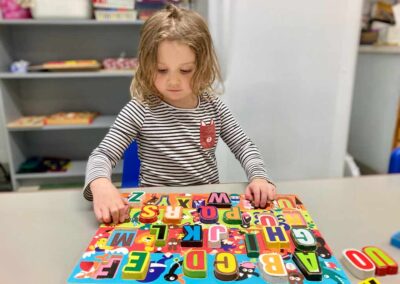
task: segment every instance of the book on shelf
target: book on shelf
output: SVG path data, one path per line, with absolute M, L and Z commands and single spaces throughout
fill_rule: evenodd
M 95 8 L 100 8 L 107 9 L 111 8 L 124 9 L 129 9 L 133 10 L 135 7 L 135 0 L 92 0 L 93 6 Z
M 32 65 L 28 67 L 29 72 L 30 71 L 59 71 L 63 72 L 70 71 L 96 71 L 100 69 L 101 68 L 101 64 L 99 61 L 90 59 L 88 60 L 73 60 L 55 61 L 51 61 L 38 65 Z
M 137 19 L 137 11 L 135 10 L 119 9 L 104 9 L 106 10 L 100 9 L 96 9 L 94 12 L 95 18 L 96 20 L 101 21 L 132 21 Z
M 95 118 L 96 116 L 97 118 L 98 113 L 94 112 L 61 112 L 48 116 L 44 119 L 44 124 L 47 125 L 84 125 L 91 124 Z
M 39 128 L 43 126 L 44 124 L 44 122 L 45 116 L 23 116 L 7 124 L 7 127 L 10 128 Z
M 99 114 L 96 112 L 59 112 L 46 116 L 37 115 L 27 116 L 23 116 L 7 124 L 7 127 L 11 129 L 14 128 L 40 128 L 47 125 L 86 125 L 91 124 L 94 120 Z

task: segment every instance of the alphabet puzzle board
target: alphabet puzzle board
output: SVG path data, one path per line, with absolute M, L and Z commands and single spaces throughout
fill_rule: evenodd
M 243 281 L 243 283 L 350 283 L 340 264 L 333 255 L 314 222 L 301 201 L 296 195 L 278 195 L 276 200 L 263 209 L 256 209 L 242 195 L 219 192 L 192 194 L 176 193 L 168 194 L 135 192 L 121 194 L 127 197 L 132 207 L 130 211 L 130 221 L 117 225 L 101 225 L 68 279 L 68 283 L 119 283 L 132 282 L 165 283 L 170 282 L 181 283 L 225 283 L 229 281 Z

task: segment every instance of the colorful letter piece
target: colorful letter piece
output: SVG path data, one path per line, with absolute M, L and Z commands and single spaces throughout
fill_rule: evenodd
M 259 257 L 259 248 L 257 240 L 256 234 L 245 234 L 245 244 L 247 252 L 247 256 L 253 258 Z
M 97 271 L 95 275 L 96 280 L 97 279 L 113 279 L 117 271 L 122 260 L 122 256 L 118 255 L 112 255 L 108 260 L 102 261 L 100 267 Z
M 217 279 L 224 281 L 231 281 L 236 280 L 239 274 L 238 265 L 236 258 L 234 255 L 228 252 L 220 252 L 216 254 L 214 264 L 214 274 Z
M 209 205 L 214 206 L 218 208 L 230 208 L 231 206 L 231 202 L 229 197 L 227 193 L 223 192 L 214 192 L 210 193 L 207 203 Z
M 289 238 L 288 237 L 285 230 L 284 230 L 283 226 L 276 226 L 272 227 L 266 226 L 268 227 L 264 227 L 262 232 L 263 234 L 264 240 L 266 244 L 266 247 L 272 249 L 276 249 L 278 250 L 284 248 L 289 248 L 290 246 Z
M 354 249 L 346 249 L 344 250 L 343 251 L 343 263 L 352 274 L 356 277 L 360 279 L 366 279 L 366 278 L 374 276 L 375 270 L 375 266 L 373 262 L 362 252 L 358 250 Z
M 286 269 L 281 255 L 277 253 L 267 253 L 259 256 L 259 260 L 258 265 L 262 275 L 263 279 L 268 283 L 288 283 L 288 274 Z
M 157 221 L 159 212 L 158 206 L 154 205 L 146 205 L 142 207 L 141 212 L 139 216 L 139 221 L 142 223 L 152 223 L 156 221 Z
M 278 196 L 276 199 L 277 203 L 279 207 L 279 208 L 286 209 L 295 209 L 296 207 L 296 201 L 294 197 L 290 196 Z
M 122 279 L 144 280 L 148 271 L 148 269 L 150 262 L 150 254 L 149 252 L 137 251 L 131 251 L 128 256 L 128 263 L 123 267 L 122 272 Z
M 208 230 L 208 247 L 211 248 L 220 248 L 221 246 L 221 242 L 223 239 L 227 239 L 229 236 L 227 227 L 223 225 L 211 225 Z
M 180 224 L 182 219 L 183 212 L 183 208 L 180 206 L 172 207 L 174 206 L 167 206 L 165 210 L 163 218 L 163 222 L 166 224 Z
M 184 256 L 183 267 L 183 271 L 184 275 L 185 275 L 192 278 L 205 278 L 207 275 L 207 270 L 206 251 L 204 250 L 191 250 L 187 252 L 186 252 Z
M 387 274 L 391 275 L 392 274 L 397 274 L 398 272 L 398 266 L 395 260 L 392 258 L 380 248 L 372 246 L 368 246 L 363 248 L 362 249 L 362 250 L 372 261 L 375 265 L 376 269 L 375 274 L 379 276 L 383 276 Z
M 131 193 L 128 198 L 128 202 L 131 204 L 140 204 L 140 203 L 142 200 L 144 196 L 145 192 L 141 191 L 134 191 L 136 192 L 131 192 Z
M 159 200 L 155 203 L 158 206 L 167 206 L 171 205 L 170 203 L 169 196 L 167 195 L 164 195 L 160 196 Z
M 371 278 L 366 279 L 358 283 L 361 284 L 380 284 L 380 282 L 375 277 L 371 277 Z
M 217 207 L 213 206 L 202 206 L 198 209 L 199 213 L 200 221 L 201 222 L 205 224 L 214 224 L 218 222 L 218 218 L 219 218 L 218 214 L 218 210 Z
M 191 197 L 177 197 L 176 200 L 178 203 L 178 205 L 185 209 L 190 208 L 188 203 L 191 201 Z
M 205 200 L 203 199 L 192 199 L 192 207 L 193 209 L 197 209 L 201 207 L 201 206 L 205 206 L 206 204 Z
M 316 239 L 311 231 L 307 229 L 301 228 L 292 228 L 291 231 L 291 237 L 297 249 L 301 251 L 315 251 L 317 246 L 317 244 Z
M 155 245 L 159 247 L 161 247 L 165 246 L 168 235 L 168 229 L 167 225 L 163 224 L 152 224 L 150 230 L 150 234 L 156 236 Z
M 274 214 L 268 213 L 263 213 L 258 216 L 259 224 L 263 226 L 278 226 L 279 224 L 278 220 L 277 219 Z
M 392 236 L 391 241 L 391 245 L 396 246 L 394 247 L 400 248 L 400 231 L 396 233 Z
M 136 232 L 136 230 L 132 230 L 122 229 L 124 230 L 115 229 L 112 233 L 110 237 L 108 239 L 107 246 L 120 247 L 128 247 L 132 246 L 133 243 L 135 238 Z
M 293 260 L 297 266 L 303 274 L 307 280 L 314 281 L 321 281 L 322 279 L 322 272 L 320 264 L 318 258 L 317 254 L 314 252 L 303 252 L 295 251 L 293 255 Z
M 200 225 L 184 225 L 183 227 L 184 233 L 185 235 L 181 241 L 181 247 L 202 247 L 203 245 L 203 237 L 202 226 Z
M 223 221 L 227 224 L 235 225 L 239 225 L 242 224 L 242 220 L 240 208 L 238 207 L 234 207 L 230 209 L 232 210 L 225 211 L 223 217 Z

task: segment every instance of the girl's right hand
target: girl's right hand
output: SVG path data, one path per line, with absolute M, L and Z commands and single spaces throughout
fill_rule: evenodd
M 122 198 L 118 189 L 113 185 L 109 179 L 105 178 L 98 178 L 90 183 L 90 188 L 92 192 L 93 196 L 93 205 L 95 214 L 98 221 L 102 223 L 112 223 L 116 224 L 124 222 L 125 220 L 129 218 L 129 204 L 127 198 Z

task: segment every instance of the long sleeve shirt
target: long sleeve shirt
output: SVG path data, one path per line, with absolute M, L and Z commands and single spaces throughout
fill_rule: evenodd
M 269 180 L 264 165 L 263 160 L 257 148 L 243 131 L 225 104 L 217 97 L 200 97 L 197 107 L 193 109 L 182 109 L 174 107 L 158 99 L 150 103 L 142 103 L 135 99 L 128 102 L 118 115 L 114 123 L 105 137 L 96 149 L 90 155 L 87 166 L 84 196 L 87 200 L 92 200 L 92 194 L 90 188 L 90 182 L 100 177 L 111 178 L 112 169 L 121 158 L 127 147 L 136 139 L 138 146 L 138 152 L 140 163 L 140 171 L 139 182 L 141 186 L 180 186 L 219 183 L 217 164 L 215 153 L 218 140 L 221 137 L 239 161 L 244 169 L 249 180 L 257 177 Z

